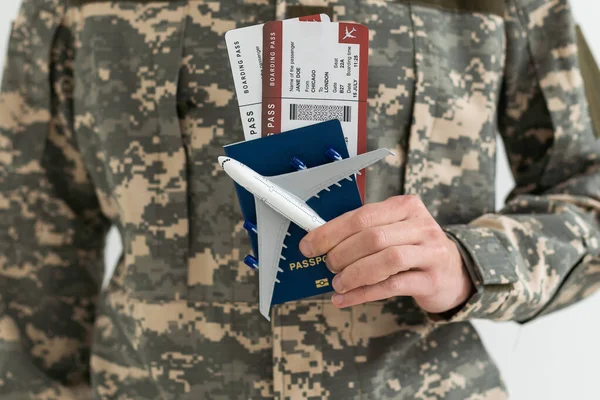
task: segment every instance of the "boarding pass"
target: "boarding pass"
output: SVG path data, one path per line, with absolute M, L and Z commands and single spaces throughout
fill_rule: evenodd
M 361 24 L 339 22 L 318 24 L 301 24 L 285 21 L 267 22 L 263 28 L 263 62 L 264 66 L 262 100 L 262 136 L 267 136 L 314 124 L 318 122 L 337 119 L 341 122 L 350 156 L 364 153 L 366 149 L 366 122 L 368 87 L 368 58 L 369 30 Z M 358 177 L 359 188 L 364 200 L 364 174 Z
M 240 112 L 245 140 L 251 140 L 261 137 L 262 83 L 263 49 L 263 24 L 227 31 L 225 38 Z M 286 20 L 291 23 L 330 22 L 329 15 L 321 14 Z

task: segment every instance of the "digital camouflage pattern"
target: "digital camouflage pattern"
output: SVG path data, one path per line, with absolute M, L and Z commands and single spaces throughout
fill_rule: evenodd
M 326 0 L 130 1 L 108 2 L 49 0 L 25 0 L 12 31 L 0 97 L 0 397 L 4 399 L 299 399 L 502 399 L 508 397 L 498 372 L 468 319 L 479 318 L 524 322 L 584 298 L 600 286 L 599 232 L 600 150 L 593 136 L 577 55 L 574 28 L 567 0 L 506 0 L 505 15 L 435 6 L 440 2 Z M 331 7 L 333 20 L 353 20 L 367 25 L 371 33 L 368 148 L 392 148 L 396 155 L 368 170 L 368 203 L 399 194 L 418 194 L 463 252 L 478 291 L 464 307 L 448 316 L 427 315 L 408 298 L 396 298 L 337 311 L 327 295 L 274 307 L 271 323 L 259 315 L 257 275 L 242 263 L 250 248 L 231 182 L 216 164 L 223 146 L 243 139 L 223 35 L 229 29 L 287 17 L 299 6 Z M 506 208 L 494 213 L 494 169 L 498 126 L 505 142 L 517 185 Z M 103 241 L 110 226 L 117 225 L 124 243 L 123 255 L 107 288 L 101 291 Z

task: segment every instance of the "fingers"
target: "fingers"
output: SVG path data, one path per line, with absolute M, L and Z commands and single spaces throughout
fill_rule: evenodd
M 313 231 L 309 232 L 300 243 L 300 251 L 307 257 L 312 257 L 328 253 L 332 249 L 344 240 L 360 231 L 373 227 L 392 223 L 404 220 L 411 216 L 420 214 L 425 209 L 420 200 L 414 196 L 396 196 L 379 203 L 369 204 L 358 209 L 344 214 Z
M 410 245 L 408 246 L 399 246 L 389 247 L 375 254 L 366 257 L 359 260 L 345 268 L 342 272 L 335 276 L 332 283 L 334 290 L 339 293 L 346 293 L 361 287 L 375 285 L 401 272 L 417 268 L 424 269 L 433 264 L 438 256 L 437 251 L 424 251 L 423 247 L 419 246 Z
M 351 306 L 368 302 L 376 301 L 398 296 L 410 296 L 414 297 L 423 296 L 427 296 L 431 294 L 431 280 L 429 274 L 423 271 L 407 271 L 392 276 L 382 282 L 369 286 L 363 286 L 343 294 L 334 294 L 332 300 L 333 304 L 340 308 Z
M 427 224 L 425 220 L 418 220 L 412 219 L 410 220 L 369 228 L 359 232 L 343 241 L 331 250 L 327 255 L 327 265 L 330 270 L 335 273 L 339 273 L 346 267 L 360 259 L 379 252 L 389 247 L 420 244 L 428 237 L 427 230 L 436 226 Z

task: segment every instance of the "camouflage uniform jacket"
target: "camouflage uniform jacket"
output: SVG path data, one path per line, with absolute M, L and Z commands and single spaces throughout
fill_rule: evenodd
M 25 0 L 12 30 L 0 98 L 0 398 L 102 399 L 319 399 L 505 399 L 503 381 L 469 320 L 475 318 L 524 322 L 566 306 L 592 293 L 600 285 L 599 232 L 600 151 L 593 135 L 578 59 L 574 28 L 567 0 L 448 1 L 264 0 L 99 1 Z M 232 182 L 216 165 L 223 146 L 243 138 L 223 36 L 229 29 L 298 14 L 302 5 L 325 7 L 336 20 L 353 20 L 367 25 L 371 32 L 368 148 L 392 148 L 397 156 L 369 169 L 367 203 L 406 193 L 419 195 L 443 228 L 460 244 L 478 290 L 464 307 L 445 318 L 424 314 L 410 298 L 394 298 L 338 311 L 326 296 L 275 306 L 270 323 L 258 313 L 257 275 L 241 262 L 249 248 Z M 495 213 L 494 192 L 496 133 L 501 132 L 517 184 L 505 208 Z M 104 242 L 110 225 L 118 226 L 125 247 L 109 286 L 102 290 Z

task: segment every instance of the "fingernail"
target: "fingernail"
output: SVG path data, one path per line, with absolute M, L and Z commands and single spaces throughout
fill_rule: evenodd
M 332 302 L 336 305 L 340 305 L 343 303 L 344 297 L 343 295 L 338 294 L 334 294 L 332 297 Z
M 335 291 L 339 293 L 343 293 L 343 287 L 340 275 L 336 275 L 333 279 L 332 284 Z
M 305 257 L 311 257 L 313 256 L 312 247 L 311 243 L 307 240 L 302 240 L 299 245 L 300 250 Z
M 336 271 L 331 267 L 330 262 L 328 256 L 325 261 L 326 266 L 329 271 L 334 274 L 337 274 L 337 271 Z

